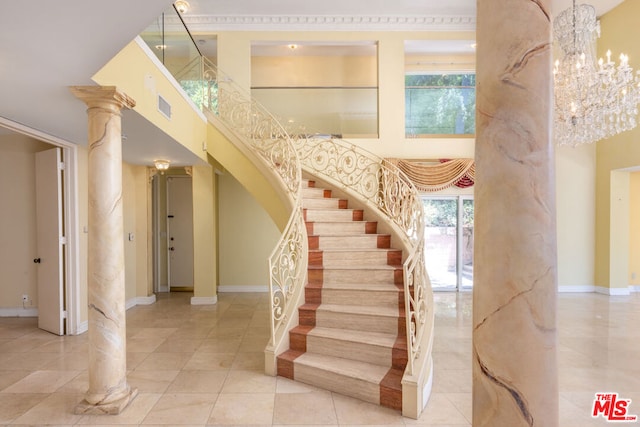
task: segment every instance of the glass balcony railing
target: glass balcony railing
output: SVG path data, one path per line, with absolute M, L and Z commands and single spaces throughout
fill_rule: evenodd
M 207 59 L 209 63 L 215 64 L 216 54 L 216 44 L 215 35 L 195 41 L 176 9 L 174 5 L 161 15 L 139 35 L 155 54 L 165 67 L 174 77 L 188 95 L 198 107 L 215 107 L 215 100 L 209 100 L 210 95 L 215 94 L 215 89 L 210 86 L 216 83 L 206 79 L 203 57 Z

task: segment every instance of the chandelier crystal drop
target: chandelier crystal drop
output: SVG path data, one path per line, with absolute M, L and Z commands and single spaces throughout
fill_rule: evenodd
M 585 143 L 596 142 L 637 126 L 638 105 L 640 101 L 640 77 L 634 74 L 626 55 L 620 55 L 620 62 L 617 66 L 611 59 L 611 52 L 607 51 L 606 60 L 601 58 L 596 63 L 596 40 L 600 35 L 600 28 L 593 6 L 585 4 L 577 6 L 574 0 L 572 9 L 564 10 L 554 21 L 554 36 L 561 58 L 555 61 L 553 72 L 554 80 L 554 138 L 557 144 L 574 146 Z

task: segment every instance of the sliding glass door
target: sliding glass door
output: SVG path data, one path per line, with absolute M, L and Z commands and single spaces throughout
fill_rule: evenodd
M 434 290 L 450 291 L 467 290 L 473 287 L 473 241 L 474 231 L 473 227 L 474 207 L 472 196 L 453 196 L 451 197 L 427 197 L 423 199 L 426 220 L 425 227 L 425 260 L 428 273 Z

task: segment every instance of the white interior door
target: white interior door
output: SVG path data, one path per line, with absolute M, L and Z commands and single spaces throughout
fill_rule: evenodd
M 193 288 L 194 283 L 193 266 L 193 214 L 192 191 L 192 179 L 188 176 L 173 176 L 167 178 L 167 208 L 168 218 L 167 223 L 168 245 L 168 282 L 169 290 L 179 287 Z
M 64 335 L 64 287 L 63 244 L 62 185 L 61 154 L 60 147 L 36 153 L 36 207 L 37 247 L 38 253 L 35 261 L 37 265 L 38 315 L 38 326 L 42 329 L 58 335 Z

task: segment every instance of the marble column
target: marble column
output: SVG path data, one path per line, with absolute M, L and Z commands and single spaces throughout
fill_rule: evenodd
M 118 414 L 135 398 L 137 391 L 128 385 L 126 377 L 126 325 L 125 302 L 123 215 L 122 204 L 122 163 L 121 108 L 133 108 L 136 102 L 114 87 L 79 86 L 71 88 L 73 94 L 87 104 L 89 157 L 88 166 L 88 287 L 89 387 L 84 400 L 76 408 L 77 414 Z
M 558 426 L 558 401 L 556 307 L 557 278 L 556 225 L 553 148 L 551 136 L 552 98 L 552 61 L 550 0 L 477 0 L 477 91 L 474 289 L 473 302 L 473 427 Z

